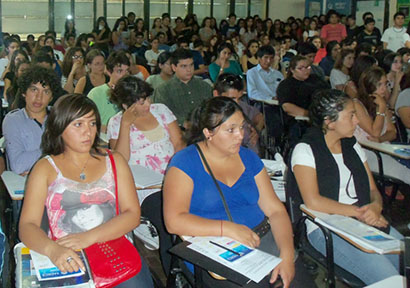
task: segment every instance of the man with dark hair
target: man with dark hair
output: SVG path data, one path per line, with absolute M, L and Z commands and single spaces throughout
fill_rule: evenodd
M 222 28 L 221 33 L 224 37 L 225 35 L 225 39 L 230 38 L 231 33 L 235 32 L 238 33 L 239 33 L 239 28 L 236 23 L 236 18 L 237 18 L 236 14 L 232 13 L 228 15 L 228 25 L 226 25 Z
M 33 64 L 47 68 L 48 68 L 52 69 L 54 63 L 52 57 L 47 53 L 42 51 L 38 51 L 33 57 L 32 64 Z
M 369 43 L 377 47 L 380 43 L 381 38 L 380 34 L 376 32 L 375 27 L 375 20 L 372 18 L 366 18 L 364 22 L 364 30 L 361 31 L 357 36 L 357 41 L 359 45 L 365 42 Z
M 129 73 L 130 62 L 124 51 L 116 51 L 111 53 L 105 63 L 107 73 L 110 78 L 109 82 L 105 84 L 99 86 L 92 89 L 87 96 L 88 97 L 95 102 L 101 117 L 101 122 L 102 126 L 101 128 L 102 132 L 106 132 L 106 127 L 110 118 L 115 115 L 118 111 L 118 107 L 109 101 L 109 97 L 110 89 L 114 87 L 120 78 L 121 78 Z
M 55 74 L 53 70 L 36 65 L 28 69 L 19 77 L 18 84 L 20 93 L 17 96 L 16 102 L 19 108 L 12 111 L 7 114 L 3 122 L 3 133 L 5 140 L 8 161 L 10 170 L 18 174 L 27 175 L 34 164 L 40 157 L 42 152 L 40 148 L 41 138 L 44 131 L 47 117 L 47 107 L 60 86 L 60 82 Z
M 269 45 L 259 47 L 257 55 L 259 61 L 258 65 L 248 70 L 246 77 L 247 77 L 247 89 L 249 98 L 255 100 L 270 100 L 276 98 L 276 90 L 279 84 L 284 78 L 283 74 L 276 70 L 271 67 L 274 60 L 275 52 L 274 48 Z
M 370 12 L 365 12 L 365 14 L 364 12 L 362 16 L 363 24 L 363 25 L 359 27 L 359 32 L 363 31 L 365 28 L 365 24 L 364 24 L 366 19 L 370 19 L 368 18 L 374 19 L 374 17 L 372 13 Z M 377 34 L 381 39 L 381 34 L 380 30 L 376 27 L 374 29 L 375 33 L 377 33 Z
M 347 34 L 347 38 L 353 39 L 354 38 L 355 38 L 360 31 L 360 26 L 359 28 L 356 24 L 356 18 L 354 15 L 351 15 L 347 16 L 346 30 Z
M 323 70 L 320 66 L 316 65 L 313 64 L 317 51 L 317 49 L 313 44 L 305 42 L 298 45 L 298 51 L 299 55 L 305 56 L 309 62 L 309 64 L 311 68 L 311 74 L 314 74 L 318 76 L 321 80 L 325 81 L 325 75 Z
M 241 100 L 244 90 L 244 81 L 241 76 L 236 75 L 228 73 L 223 74 L 219 75 L 214 85 L 213 96 L 216 97 L 222 96 L 230 98 L 236 102 L 242 109 L 244 114 L 250 122 L 245 125 L 244 130 L 244 136 L 242 141 L 242 145 L 252 150 L 259 155 L 259 134 L 264 127 L 264 118 L 262 114 L 256 107 L 252 106 Z
M 381 39 L 383 43 L 383 48 L 386 49 L 392 50 L 394 52 L 403 47 L 404 47 L 403 37 L 406 32 L 406 28 L 403 26 L 405 17 L 404 13 L 403 13 L 399 11 L 394 14 L 394 23 L 393 27 L 391 27 L 385 30 Z
M 134 12 L 130 12 L 127 14 L 128 22 L 128 27 L 127 27 L 129 31 L 132 31 L 134 27 L 135 23 L 136 14 Z
M 129 49 L 130 52 L 136 56 L 140 57 L 145 59 L 145 53 L 147 50 L 147 48 L 144 44 L 143 46 L 144 40 L 144 34 L 141 32 L 136 32 L 135 37 L 135 44 L 131 47 Z
M 196 49 L 192 50 L 189 47 L 189 42 L 187 38 L 186 37 L 182 37 L 177 40 L 177 47 L 180 48 L 187 49 L 191 51 L 194 62 L 194 75 L 197 75 L 202 77 L 205 78 L 203 74 L 207 72 L 207 68 L 205 65 L 204 60 L 200 52 Z M 197 47 L 201 45 L 202 44 L 198 45 L 199 41 L 202 43 L 202 41 L 198 39 L 193 43 L 197 43 Z
M 194 63 L 192 53 L 189 49 L 179 48 L 173 52 L 171 59 L 171 67 L 175 74 L 168 82 L 162 84 L 154 91 L 153 102 L 165 104 L 173 113 L 175 115 L 180 126 L 184 125 L 184 124 L 192 110 L 205 100 L 212 96 L 212 87 L 201 79 L 194 77 Z

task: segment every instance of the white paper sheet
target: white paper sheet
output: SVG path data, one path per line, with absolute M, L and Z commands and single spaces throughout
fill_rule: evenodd
M 204 255 L 220 263 L 245 276 L 257 283 L 259 282 L 279 264 L 282 260 L 279 258 L 259 250 L 247 247 L 239 242 L 226 237 L 192 237 L 187 240 L 193 244 L 188 245 L 187 247 Z M 217 273 L 219 271 L 211 271 Z

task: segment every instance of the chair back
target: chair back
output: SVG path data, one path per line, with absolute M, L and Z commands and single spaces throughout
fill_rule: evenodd
M 298 221 L 302 218 L 303 214 L 299 207 L 303 202 L 294 174 L 292 170 L 291 162 L 291 158 L 289 155 L 287 163 L 288 169 L 286 175 L 285 196 L 286 194 L 286 207 L 290 216 L 291 222 L 294 229 L 296 228 L 295 225 L 297 225 Z M 292 154 L 293 150 L 292 149 L 289 153 L 290 156 Z

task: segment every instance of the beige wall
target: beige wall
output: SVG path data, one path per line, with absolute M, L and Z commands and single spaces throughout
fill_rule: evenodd
M 269 12 L 268 14 L 270 18 L 275 19 L 277 18 L 283 20 L 281 21 L 285 21 L 289 16 L 293 16 L 297 18 L 303 18 L 305 15 L 305 1 L 303 0 L 268 0 L 269 2 Z

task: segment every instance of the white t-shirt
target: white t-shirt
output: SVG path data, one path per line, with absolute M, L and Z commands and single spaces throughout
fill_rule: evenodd
M 331 70 L 330 79 L 331 87 L 332 89 L 336 89 L 336 86 L 339 85 L 345 85 L 350 79 L 349 75 L 344 74 L 341 70 L 337 69 L 333 69 Z
M 381 41 L 387 43 L 387 49 L 389 49 L 393 51 L 393 52 L 397 52 L 397 50 L 403 47 L 404 47 L 403 39 L 403 35 L 406 33 L 406 29 L 407 28 L 403 27 L 400 29 L 394 27 L 390 27 L 384 31 Z
M 408 33 L 404 33 L 403 36 L 403 47 L 405 47 L 407 41 L 410 41 L 410 35 Z
M 340 152 L 340 154 L 332 154 L 337 164 L 339 172 L 340 185 L 339 190 L 339 202 L 343 204 L 352 204 L 358 201 L 355 199 L 350 198 L 352 197 L 356 197 L 356 193 L 355 189 L 353 176 L 349 181 L 351 174 L 350 170 L 347 168 L 343 161 L 343 156 Z M 314 157 L 313 152 L 309 144 L 304 143 L 300 143 L 296 145 L 296 146 L 292 154 L 291 160 L 292 170 L 293 171 L 294 166 L 298 165 L 310 167 L 316 169 L 315 161 Z M 354 146 L 354 148 L 363 163 L 367 160 L 364 152 L 360 145 L 357 142 Z M 307 232 L 310 233 L 319 227 L 307 221 Z M 349 185 L 347 189 L 351 197 L 348 196 L 346 192 L 346 187 L 348 183 Z

